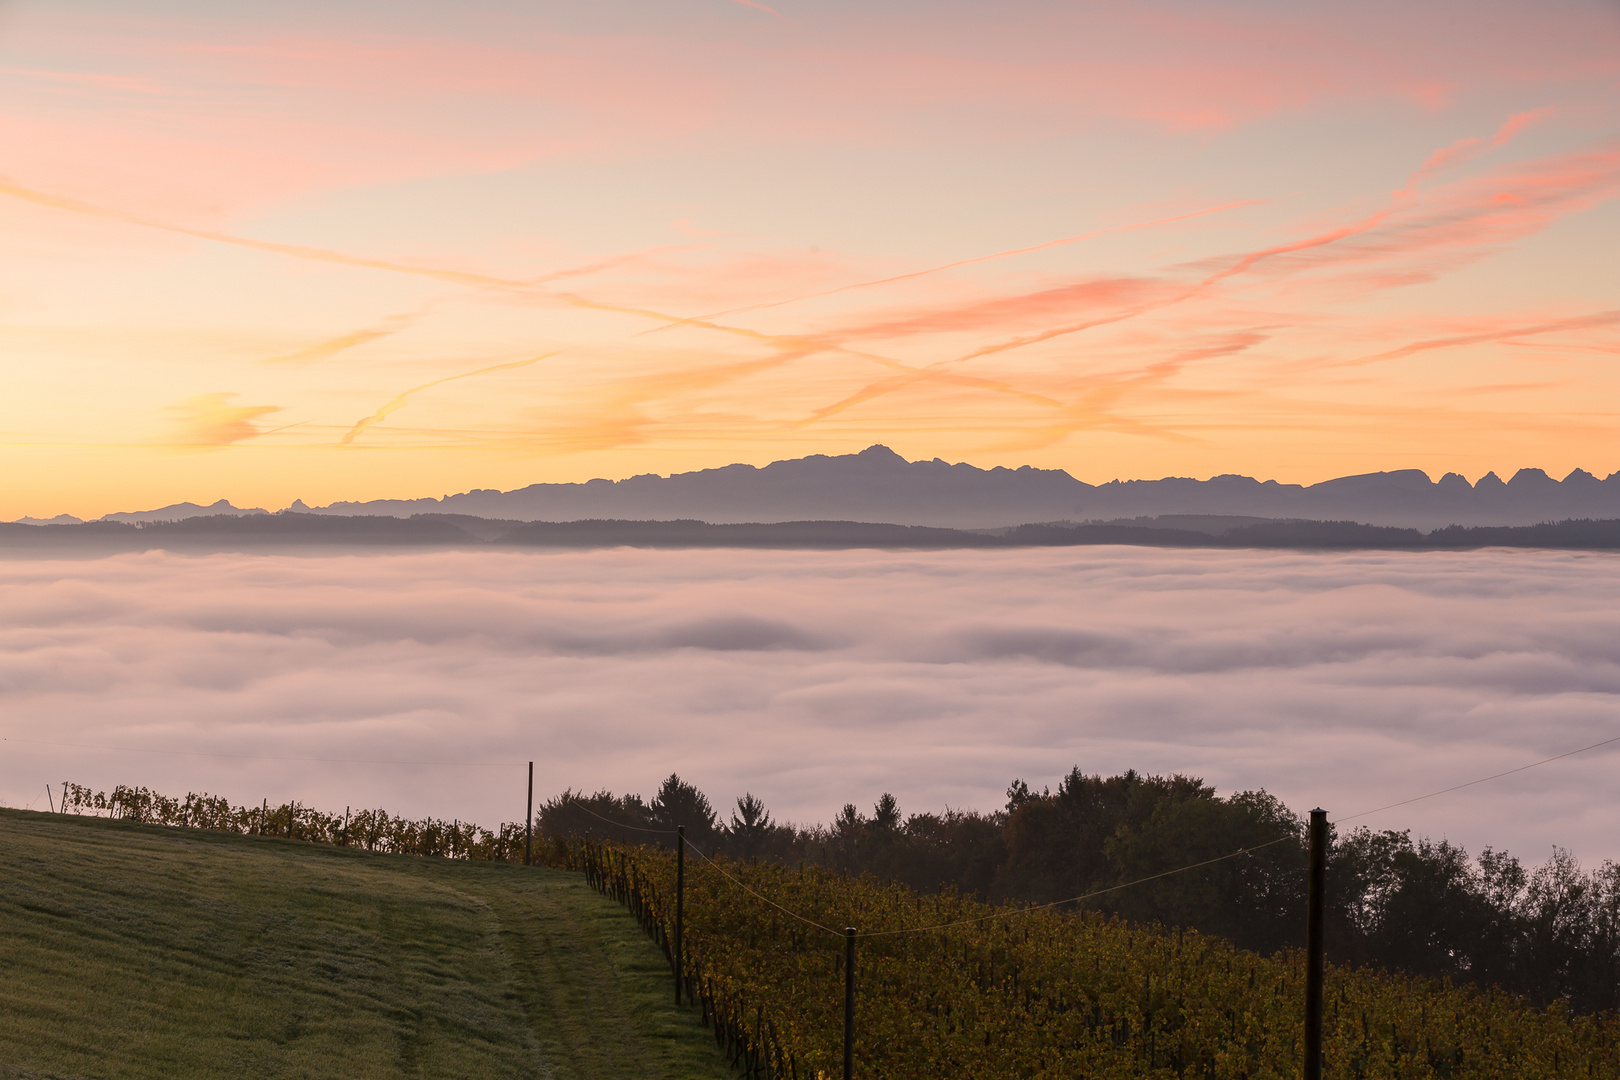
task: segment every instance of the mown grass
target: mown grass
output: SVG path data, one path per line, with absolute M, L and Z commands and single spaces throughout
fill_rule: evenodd
M 100 819 L 0 810 L 0 1078 L 368 1078 L 405 1077 L 719 1080 L 733 1075 L 690 1009 L 676 1009 L 664 959 L 621 907 L 589 890 L 578 876 L 551 870 L 375 854 L 283 840 L 137 825 Z

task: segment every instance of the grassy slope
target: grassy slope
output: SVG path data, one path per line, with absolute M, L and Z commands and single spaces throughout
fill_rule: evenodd
M 371 1077 L 730 1078 L 724 1061 L 691 1012 L 674 1008 L 666 964 L 627 914 L 568 873 L 372 854 L 291 842 L 0 809 L 0 1077 L 345 1077 Z

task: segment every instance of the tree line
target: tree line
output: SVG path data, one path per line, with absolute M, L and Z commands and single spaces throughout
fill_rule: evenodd
M 1264 790 L 1221 795 L 1196 777 L 1085 774 L 1075 767 L 1053 791 L 1014 781 L 1000 810 L 904 814 L 892 794 L 881 795 L 868 815 L 850 803 L 828 824 L 801 825 L 777 821 L 758 797 L 746 792 L 724 818 L 701 791 L 672 773 L 653 797 L 566 791 L 540 806 L 536 825 L 549 836 L 589 836 L 631 843 L 672 843 L 676 824 L 702 853 L 748 861 L 809 865 L 901 883 L 922 893 L 960 893 L 988 903 L 1044 904 L 1087 895 L 1073 905 L 1139 922 L 1195 929 L 1267 955 L 1303 942 L 1305 829 L 1301 818 Z M 1327 951 L 1339 964 L 1376 966 L 1507 990 L 1542 1005 L 1560 1001 L 1582 1012 L 1620 1009 L 1620 866 L 1610 860 L 1589 871 L 1561 848 L 1538 867 L 1488 847 L 1476 859 L 1452 843 L 1362 827 L 1333 834 L 1328 864 Z M 1164 878 L 1152 876 L 1243 850 L 1247 853 Z

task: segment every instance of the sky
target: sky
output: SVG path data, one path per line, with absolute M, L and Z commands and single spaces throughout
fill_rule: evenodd
M 522 820 L 526 761 L 534 760 L 539 798 L 568 789 L 652 793 L 672 770 L 698 785 L 723 810 L 751 791 L 782 819 L 825 823 L 848 801 L 868 811 L 883 791 L 896 794 L 904 812 L 1000 808 L 1013 778 L 1054 789 L 1068 770 L 1196 774 L 1225 793 L 1265 787 L 1300 813 L 1320 804 L 1341 824 L 1448 838 L 1477 855 L 1488 845 L 1540 864 L 1559 844 L 1590 866 L 1620 856 L 1615 744 L 1459 791 L 1371 814 L 1365 812 L 1616 737 L 1613 702 L 1620 689 L 1620 556 L 1530 551 L 1309 553 L 1122 548 L 931 552 L 614 551 L 378 554 L 310 557 L 148 553 L 85 561 L 0 561 L 1 801 L 44 810 L 47 783 L 144 784 L 170 794 L 207 791 L 241 804 L 293 800 L 340 813 L 346 804 L 483 823 Z
M 0 16 L 0 519 L 144 509 L 184 500 L 270 507 L 629 476 L 889 445 L 908 457 L 1064 468 L 1085 481 L 1236 472 L 1295 483 L 1396 467 L 1465 474 L 1620 470 L 1615 404 L 1620 395 L 1620 7 L 1611 1 L 1000 3 L 705 0 L 227 5 L 176 0 L 7 0 Z

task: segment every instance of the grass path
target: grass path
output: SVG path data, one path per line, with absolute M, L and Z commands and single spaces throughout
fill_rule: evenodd
M 690 1009 L 675 1009 L 664 958 L 623 910 L 565 872 L 372 854 L 285 841 L 0 809 L 0 1077 L 28 1080 L 83 1078 L 546 1078 L 550 1080 L 730 1080 L 731 1072 Z

